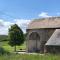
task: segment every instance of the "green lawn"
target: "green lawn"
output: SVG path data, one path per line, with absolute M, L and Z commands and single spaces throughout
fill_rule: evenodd
M 36 54 L 38 55 L 34 55 L 30 54 L 32 55 L 26 54 L 13 54 L 9 55 L 6 55 L 0 56 L 0 60 L 60 60 L 60 55 L 50 55 L 52 54 L 49 55 L 45 54 L 47 55 L 42 55 Z
M 0 60 L 60 60 L 60 54 L 58 55 L 57 53 L 56 55 L 50 54 L 46 54 L 40 55 L 40 53 L 36 53 L 35 55 L 33 54 L 17 54 L 13 53 L 15 54 L 11 53 L 9 55 L 5 54 L 6 55 L 0 55 Z M 8 45 L 8 41 L 3 41 L 5 42 L 0 42 L 0 46 L 4 48 L 5 50 L 9 52 L 13 52 L 14 51 L 14 47 L 12 47 Z M 17 46 L 17 51 L 21 49 L 24 49 L 22 50 L 26 49 L 26 42 L 20 46 Z
M 4 48 L 6 51 L 13 52 L 14 51 L 14 47 L 10 47 L 12 46 L 8 45 L 8 41 L 2 41 L 4 42 L 0 42 L 0 46 Z M 25 50 L 26 48 L 26 42 L 20 46 L 15 46 L 17 47 L 17 51 L 21 49 Z

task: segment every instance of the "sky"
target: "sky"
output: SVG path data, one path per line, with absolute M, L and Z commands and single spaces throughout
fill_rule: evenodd
M 60 0 L 0 0 L 0 35 L 4 35 L 8 34 L 8 30 L 10 26 L 16 23 L 17 25 L 18 23 L 18 27 L 19 25 L 25 34 L 26 30 L 26 29 L 28 25 L 32 20 L 37 18 L 41 18 L 46 17 L 44 18 L 49 17 L 56 16 L 60 16 Z

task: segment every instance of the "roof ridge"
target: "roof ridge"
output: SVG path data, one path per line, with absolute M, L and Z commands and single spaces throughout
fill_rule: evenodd
M 50 17 L 40 18 L 34 19 L 33 22 L 35 21 L 39 21 L 47 19 L 50 20 L 55 20 L 56 18 L 60 18 L 60 16 L 52 16 L 54 17 Z

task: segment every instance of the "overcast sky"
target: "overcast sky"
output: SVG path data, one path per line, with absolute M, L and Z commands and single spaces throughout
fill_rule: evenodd
M 3 34 L 8 34 L 8 29 L 10 26 L 11 25 L 15 23 L 19 25 L 22 29 L 25 34 L 27 26 L 32 20 L 32 19 L 39 18 L 47 17 L 56 16 L 60 16 L 60 0 L 0 0 L 0 35 Z

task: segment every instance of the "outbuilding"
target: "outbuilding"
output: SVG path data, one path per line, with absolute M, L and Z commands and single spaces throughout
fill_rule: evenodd
M 28 26 L 27 30 L 26 28 L 27 34 L 27 52 L 41 52 L 39 53 L 49 52 L 50 49 L 53 48 L 54 53 L 56 49 L 57 52 L 56 47 L 57 48 L 58 48 L 59 51 L 60 49 L 60 17 L 50 17 L 48 18 L 42 18 L 33 20 Z M 48 46 L 48 50 L 47 48 Z M 54 48 L 55 46 L 56 48 Z M 55 50 L 54 51 L 54 49 L 55 49 Z

